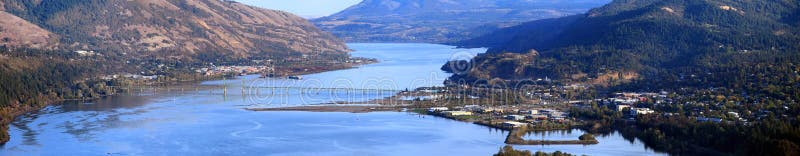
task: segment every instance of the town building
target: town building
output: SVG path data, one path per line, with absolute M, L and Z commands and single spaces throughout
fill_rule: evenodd
M 565 118 L 567 117 L 567 113 L 566 112 L 556 111 L 552 111 L 554 112 L 550 112 L 549 115 L 550 118 Z
M 533 109 L 529 110 L 519 110 L 519 113 L 525 115 L 535 115 L 539 114 L 539 110 Z
M 503 109 L 495 108 L 481 108 L 480 112 L 483 113 L 503 113 Z
M 723 120 L 719 118 L 710 118 L 702 117 L 698 117 L 697 120 L 699 122 L 706 122 L 721 123 Z
M 443 111 L 442 114 L 450 116 L 466 116 L 473 115 L 473 113 L 472 112 L 464 111 Z
M 507 115 L 505 118 L 508 120 L 515 120 L 513 121 L 525 120 L 525 116 L 519 115 Z
M 629 105 L 624 104 L 620 104 L 616 106 L 616 108 L 618 112 L 622 112 L 625 108 L 631 108 L 631 106 Z
M 630 114 L 635 116 L 636 115 L 645 115 L 653 113 L 654 113 L 656 112 L 648 108 L 631 108 L 631 110 Z
M 438 112 L 447 111 L 450 109 L 446 107 L 431 107 L 433 108 L 429 108 L 428 112 L 432 113 L 434 112 Z
M 542 120 L 547 120 L 548 118 L 548 116 L 547 115 L 543 115 L 539 114 L 540 115 L 530 115 L 526 116 L 527 119 Z
M 524 126 L 528 125 L 527 124 L 519 122 L 513 121 L 507 121 L 502 123 L 502 127 L 509 128 L 518 128 Z
M 739 113 L 735 112 L 728 112 L 729 116 L 732 116 L 734 118 L 740 118 L 740 117 Z

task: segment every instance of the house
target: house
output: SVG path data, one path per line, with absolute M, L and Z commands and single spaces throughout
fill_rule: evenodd
M 535 115 L 539 114 L 539 110 L 533 109 L 531 110 L 519 110 L 519 114 L 530 115 Z
M 542 120 L 546 120 L 549 118 L 545 115 L 529 115 L 525 117 L 528 119 Z
M 698 117 L 697 120 L 699 122 L 708 122 L 721 123 L 722 121 L 722 119 L 718 118 L 710 118 L 702 117 Z
M 433 108 L 429 108 L 428 112 L 432 113 L 435 112 L 447 111 L 450 109 L 446 107 L 431 107 Z
M 115 74 L 116 75 L 105 75 L 100 77 L 100 79 L 106 80 L 110 80 L 117 79 L 119 76 Z
M 157 79 L 159 77 L 157 75 L 153 75 L 151 76 L 142 76 L 142 79 L 153 80 Z
M 734 118 L 740 118 L 740 117 L 739 113 L 735 112 L 728 112 L 729 116 L 732 116 Z
M 524 126 L 526 126 L 526 124 L 524 123 L 513 121 L 506 121 L 508 122 L 503 122 L 501 126 L 507 128 L 518 128 Z
M 624 104 L 620 104 L 616 106 L 617 111 L 620 112 L 624 110 L 626 108 L 631 108 L 631 106 L 629 105 Z
M 463 110 L 467 111 L 478 112 L 481 110 L 481 107 L 477 105 L 466 105 L 468 106 L 464 106 L 463 109 Z
M 97 54 L 93 51 L 80 50 L 76 51 L 73 51 L 76 53 L 81 56 L 90 56 L 95 55 Z
M 648 108 L 631 108 L 631 110 L 630 114 L 633 115 L 644 115 L 648 114 L 655 113 L 654 111 Z
M 472 112 L 462 111 L 444 111 L 441 113 L 449 116 L 466 116 L 473 115 Z
M 538 110 L 538 111 L 540 114 L 549 115 L 553 112 L 557 111 L 556 110 L 550 109 L 544 109 L 542 110 Z
M 633 98 L 639 97 L 643 94 L 635 93 L 617 93 L 617 97 L 618 96 Z
M 495 108 L 481 108 L 480 112 L 483 113 L 503 113 L 503 109 Z
M 418 88 L 417 91 L 425 93 L 440 93 L 445 92 L 447 91 L 440 87 L 420 87 L 422 88 Z
M 547 118 L 560 117 L 566 117 L 567 113 L 560 111 L 552 109 L 542 109 L 544 110 L 539 110 L 538 113 L 542 115 L 546 115 L 549 117 Z
M 567 120 L 563 117 L 552 117 L 554 118 L 550 118 L 550 121 L 557 122 L 563 122 Z
M 640 99 L 636 98 L 630 98 L 625 97 L 621 98 L 611 98 L 609 99 L 617 103 L 629 104 L 633 104 L 634 103 L 639 102 Z
M 508 120 L 515 120 L 513 121 L 525 120 L 525 116 L 519 115 L 509 115 L 505 117 Z
M 567 113 L 559 111 L 553 111 L 555 112 L 550 112 L 549 117 L 552 118 L 565 118 L 567 115 Z

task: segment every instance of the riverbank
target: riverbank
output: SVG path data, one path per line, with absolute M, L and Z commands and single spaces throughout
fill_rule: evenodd
M 592 145 L 600 143 L 590 134 L 586 134 L 577 140 L 526 140 L 523 138 L 527 133 L 537 131 L 537 132 L 550 131 L 569 130 L 577 127 L 580 125 L 561 126 L 553 127 L 549 127 L 537 125 L 531 125 L 516 127 L 511 127 L 503 126 L 503 122 L 497 121 L 474 121 L 474 118 L 464 117 L 455 117 L 439 114 L 428 114 L 435 116 L 463 122 L 471 122 L 478 125 L 504 130 L 509 132 L 506 138 L 505 143 L 511 145 L 572 145 L 576 144 L 583 145 Z M 583 137 L 588 135 L 592 137 Z
M 592 139 L 568 140 L 526 140 L 521 137 L 530 132 L 568 130 L 585 127 L 585 122 L 569 119 L 558 110 L 543 108 L 533 108 L 518 106 L 513 107 L 468 105 L 461 99 L 449 100 L 441 97 L 466 97 L 455 94 L 463 91 L 459 88 L 445 87 L 424 87 L 413 90 L 401 91 L 392 96 L 380 99 L 375 99 L 363 102 L 335 102 L 319 105 L 272 108 L 246 108 L 252 111 L 294 111 L 317 112 L 341 112 L 360 113 L 390 111 L 405 111 L 434 116 L 456 121 L 472 123 L 478 125 L 508 131 L 505 143 L 513 145 L 557 145 L 570 144 L 589 145 L 598 144 L 598 140 Z M 486 101 L 491 99 L 476 99 L 471 100 Z M 446 92 L 437 92 L 432 90 L 441 90 Z M 423 98 L 425 97 L 439 97 L 441 98 Z M 523 115 L 527 112 L 527 116 Z
M 17 117 L 26 113 L 38 110 L 44 108 L 50 104 L 39 105 L 41 104 L 34 105 L 30 105 L 22 104 L 17 103 L 10 106 L 4 107 L 0 107 L 0 145 L 4 144 L 10 140 L 10 137 L 8 133 L 9 125 Z M 53 98 L 46 103 L 56 103 L 62 101 L 63 99 Z
M 361 66 L 370 64 L 379 63 L 378 59 L 370 58 L 355 57 L 344 63 L 331 63 L 315 64 L 299 63 L 286 66 L 282 66 L 274 67 L 273 71 L 263 73 L 268 74 L 272 74 L 279 77 L 294 76 L 315 74 L 320 73 L 341 70 L 352 69 Z
M 503 125 L 504 122 L 500 120 L 494 121 L 490 121 L 478 120 L 477 118 L 468 116 L 451 116 L 440 113 L 432 113 L 425 110 L 421 105 L 411 105 L 415 102 L 411 100 L 399 100 L 395 96 L 377 100 L 369 100 L 372 102 L 384 103 L 384 104 L 363 104 L 364 102 L 356 102 L 357 104 L 349 104 L 341 102 L 334 104 L 318 105 L 271 108 L 246 108 L 246 110 L 255 111 L 292 111 L 315 112 L 340 112 L 359 113 L 380 112 L 393 111 L 398 112 L 402 111 L 415 112 L 419 114 L 428 115 L 463 122 L 467 122 L 487 127 L 507 131 L 510 133 L 506 136 L 505 143 L 511 145 L 594 145 L 600 142 L 592 137 L 583 138 L 583 136 L 577 140 L 526 140 L 522 137 L 529 132 L 538 131 L 568 130 L 582 126 L 580 125 L 570 124 L 563 126 L 541 123 L 538 125 L 533 125 L 529 124 L 525 126 L 517 127 L 508 127 Z M 402 105 L 389 105 L 385 103 L 410 103 Z M 590 136 L 592 134 L 584 134 Z
M 276 111 L 280 112 L 285 111 L 321 112 L 340 112 L 359 113 L 382 112 L 392 112 L 413 111 L 422 114 L 435 116 L 457 121 L 473 123 L 477 125 L 504 130 L 509 132 L 505 139 L 505 143 L 511 145 L 576 145 L 592 145 L 600 143 L 593 137 L 583 138 L 583 136 L 577 140 L 526 140 L 522 137 L 529 132 L 534 131 L 542 131 L 565 130 L 572 128 L 572 126 L 564 128 L 550 128 L 530 126 L 517 127 L 517 128 L 504 127 L 498 124 L 490 123 L 479 121 L 471 121 L 471 118 L 457 118 L 444 115 L 433 115 L 418 111 L 410 110 L 407 105 L 403 106 L 371 105 L 359 105 L 355 104 L 351 105 L 343 104 L 337 105 L 320 105 L 302 106 L 288 107 L 266 108 L 246 108 L 246 110 L 255 111 Z M 584 134 L 590 136 L 592 134 Z
M 113 84 L 121 86 L 102 86 L 102 94 L 96 93 L 89 97 L 66 97 L 56 94 L 47 94 L 36 97 L 39 101 L 35 103 L 26 102 L 28 103 L 13 102 L 7 106 L 0 107 L 0 146 L 11 140 L 8 132 L 9 124 L 18 117 L 27 113 L 37 111 L 49 106 L 69 101 L 87 101 L 100 99 L 110 96 L 114 96 L 119 93 L 131 92 L 131 90 L 126 90 L 124 86 L 169 87 L 192 85 L 197 85 L 205 81 L 221 80 L 239 75 L 235 73 L 220 73 L 213 75 L 201 75 L 197 73 L 190 72 L 174 73 L 174 76 L 151 80 L 145 79 L 135 79 L 123 78 L 106 80 L 94 79 L 85 81 L 97 81 L 106 84 Z M 356 68 L 360 66 L 379 62 L 375 59 L 359 58 L 357 60 L 362 60 L 332 65 L 292 67 L 284 67 L 276 70 L 287 75 L 304 75 Z M 364 108 L 351 108 L 352 112 L 365 111 Z M 91 88 L 99 92 L 100 88 Z

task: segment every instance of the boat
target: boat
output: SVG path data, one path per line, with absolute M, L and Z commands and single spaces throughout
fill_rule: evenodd
M 271 73 L 262 73 L 260 77 L 258 78 L 269 78 L 267 77 L 271 78 L 276 76 L 275 75 Z
M 301 80 L 304 79 L 300 76 L 289 76 L 286 78 L 290 79 L 297 80 Z

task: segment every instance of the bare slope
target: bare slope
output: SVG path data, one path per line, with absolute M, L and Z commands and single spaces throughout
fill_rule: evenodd
M 179 58 L 190 57 L 198 53 L 222 53 L 237 57 L 246 57 L 266 53 L 292 52 L 297 53 L 345 53 L 347 49 L 343 42 L 328 33 L 321 31 L 304 19 L 289 13 L 258 8 L 230 1 L 210 0 L 38 0 L 5 0 L 5 10 L 59 36 L 58 42 L 65 48 L 76 50 L 93 50 L 103 53 L 113 53 L 140 54 L 148 56 L 174 57 Z M 11 37 L 12 41 L 39 41 L 53 37 L 37 37 L 51 35 L 33 35 L 34 39 Z M 1 27 L 13 29 L 15 24 L 4 21 Z M 37 30 L 35 34 L 48 34 Z

